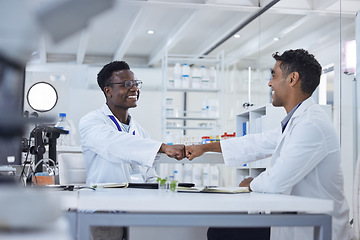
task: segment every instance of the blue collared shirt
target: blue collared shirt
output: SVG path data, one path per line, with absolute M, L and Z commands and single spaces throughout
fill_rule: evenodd
M 287 114 L 287 116 L 281 121 L 282 131 L 283 133 L 289 121 L 293 115 L 294 113 L 297 109 L 302 103 L 302 102 L 300 103 L 291 110 L 289 114 Z

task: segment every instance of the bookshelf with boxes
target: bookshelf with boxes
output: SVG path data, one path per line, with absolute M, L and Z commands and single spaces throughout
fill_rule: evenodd
M 230 137 L 234 135 L 226 133 L 220 133 L 221 125 L 221 112 L 223 96 L 223 88 L 221 84 L 224 75 L 223 71 L 224 67 L 223 52 L 216 57 L 202 56 L 176 55 L 170 55 L 164 54 L 162 63 L 163 77 L 163 98 L 162 131 L 163 141 L 169 144 L 198 144 L 207 143 L 213 141 L 219 141 L 221 137 Z M 162 178 L 166 177 L 185 182 L 193 182 L 199 186 L 222 186 L 221 175 L 221 167 L 222 159 L 221 154 L 209 153 L 203 156 L 200 162 L 184 160 L 179 163 L 170 162 L 164 159 L 160 159 L 159 173 Z
M 281 107 L 274 107 L 271 103 L 255 108 L 252 108 L 236 116 L 236 132 L 237 136 L 243 136 L 243 135 L 260 133 L 264 131 L 272 129 L 277 128 L 282 120 L 286 115 L 285 109 Z M 236 170 L 236 174 L 237 182 L 241 182 L 245 178 L 249 176 L 254 177 L 258 175 L 267 168 L 270 164 L 270 158 L 266 158 L 245 164 L 244 166 Z

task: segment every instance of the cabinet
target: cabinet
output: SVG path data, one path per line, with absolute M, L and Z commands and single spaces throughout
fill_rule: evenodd
M 224 78 L 224 54 L 222 53 L 215 57 L 203 56 L 179 55 L 172 55 L 164 54 L 162 61 L 162 70 L 163 74 L 162 85 L 163 85 L 162 92 L 163 99 L 162 108 L 162 133 L 163 141 L 170 143 L 183 143 L 187 144 L 196 143 L 205 135 L 220 135 L 223 100 L 223 88 L 221 82 Z M 206 70 L 208 74 L 201 74 L 205 72 Z

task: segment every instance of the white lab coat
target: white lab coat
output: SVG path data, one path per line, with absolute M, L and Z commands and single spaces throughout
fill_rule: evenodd
M 340 147 L 336 133 L 328 116 L 312 99 L 308 98 L 297 109 L 289 121 L 283 133 L 281 127 L 261 134 L 252 134 L 247 136 L 221 141 L 221 147 L 225 164 L 232 166 L 241 166 L 245 163 L 271 156 L 271 167 L 262 173 L 251 182 L 250 187 L 254 192 L 275 193 L 334 200 L 334 209 L 332 213 L 332 240 L 351 240 L 352 232 L 348 220 L 349 209 L 343 191 L 343 177 L 340 162 Z M 297 240 L 312 239 L 312 229 L 306 228 L 271 228 L 271 239 L 278 240 L 299 239 Z
M 162 143 L 161 142 L 150 139 L 147 132 L 131 118 L 129 124 L 130 128 L 129 133 L 118 130 L 116 125 L 109 117 L 112 113 L 105 103 L 102 108 L 89 113 L 81 118 L 79 125 L 82 149 L 84 158 L 87 175 L 87 184 L 106 183 L 139 182 L 156 182 L 157 176 L 154 166 L 155 161 L 158 157 L 157 153 Z

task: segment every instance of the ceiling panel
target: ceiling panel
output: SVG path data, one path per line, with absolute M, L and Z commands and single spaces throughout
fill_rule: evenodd
M 87 54 L 92 55 L 107 55 L 112 56 L 118 47 L 124 39 L 129 29 L 128 30 L 129 23 L 131 23 L 136 15 L 136 14 L 140 7 L 133 6 L 123 7 L 119 6 L 104 13 L 99 17 L 96 18 L 90 25 L 88 29 L 89 33 L 89 38 L 87 50 Z
M 151 7 L 143 9 L 141 19 L 138 24 L 138 31 L 127 52 L 128 55 L 144 55 L 149 56 L 156 49 L 166 44 L 167 39 L 177 32 L 177 26 L 181 25 L 181 22 L 184 21 L 192 14 L 193 10 L 189 9 L 180 9 L 174 8 L 169 10 L 165 8 L 161 7 Z M 147 34 L 147 30 L 153 30 L 155 33 L 151 35 Z

